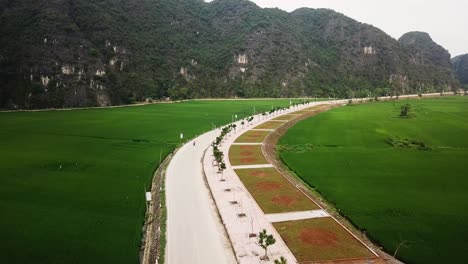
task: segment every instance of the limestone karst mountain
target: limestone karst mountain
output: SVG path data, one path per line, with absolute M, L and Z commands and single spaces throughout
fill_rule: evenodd
M 468 88 L 468 54 L 464 54 L 453 58 L 451 61 L 452 63 L 453 69 L 461 84 Z
M 216 0 L 207 4 L 201 0 L 104 0 L 100 1 L 82 0 L 0 0 L 0 108 L 31 108 L 97 106 L 127 103 L 153 98 L 244 97 L 336 96 L 345 97 L 409 93 L 420 90 L 429 91 L 449 90 L 458 84 L 445 53 L 425 35 L 412 41 L 406 34 L 399 42 L 373 26 L 361 23 L 331 10 L 302 8 L 290 13 L 276 9 L 263 9 L 246 0 Z

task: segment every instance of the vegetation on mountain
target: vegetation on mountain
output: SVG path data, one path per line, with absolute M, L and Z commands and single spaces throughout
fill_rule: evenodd
M 454 71 L 461 84 L 464 86 L 465 90 L 467 90 L 468 88 L 468 54 L 466 54 L 455 57 L 451 60 L 453 68 Z
M 290 13 L 277 9 L 263 9 L 246 0 L 216 0 L 207 4 L 201 0 L 50 0 L 0 0 L 0 108 L 26 108 L 100 106 L 166 98 L 176 99 L 214 97 L 291 97 L 295 96 L 350 97 L 411 93 L 418 90 L 429 91 L 449 90 L 457 84 L 448 65 L 430 59 L 418 61 L 418 51 L 400 43 L 375 27 L 361 23 L 331 10 L 302 8 Z M 421 40 L 431 46 L 437 45 L 429 38 Z

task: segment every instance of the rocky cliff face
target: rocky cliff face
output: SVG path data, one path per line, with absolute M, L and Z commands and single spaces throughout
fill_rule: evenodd
M 411 50 L 411 63 L 418 65 L 433 65 L 442 67 L 447 68 L 451 65 L 450 60 L 450 55 L 447 50 L 433 41 L 431 37 L 427 33 L 423 32 L 409 32 L 400 37 L 399 42 L 403 45 L 407 47 Z
M 408 93 L 420 90 L 429 91 L 448 90 L 457 83 L 451 71 L 448 53 L 435 43 L 425 33 L 409 33 L 397 41 L 375 27 L 360 23 L 334 11 L 322 9 L 300 9 L 290 13 L 275 9 L 262 9 L 246 0 L 219 0 L 207 3 L 201 0 L 106 0 L 99 1 L 80 0 L 0 0 L 0 108 L 28 108 L 98 106 L 161 98 L 240 97 L 340 96 L 344 97 Z
M 399 40 L 401 44 L 409 53 L 409 72 L 416 81 L 413 85 L 419 90 L 423 91 L 427 89 L 427 87 L 442 87 L 450 80 L 450 84 L 443 90 L 447 91 L 459 85 L 459 84 L 451 68 L 450 55 L 447 50 L 433 41 L 429 34 L 422 32 L 410 32 L 403 35 Z
M 456 57 L 451 60 L 453 68 L 454 71 L 461 84 L 468 88 L 468 54 L 464 54 Z

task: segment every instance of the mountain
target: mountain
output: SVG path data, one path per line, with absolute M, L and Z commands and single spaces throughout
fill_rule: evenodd
M 455 73 L 460 82 L 463 86 L 468 87 L 468 54 L 464 54 L 453 58 L 451 61 L 452 62 L 453 70 Z
M 218 0 L 208 3 L 198 0 L 0 0 L 0 108 L 29 108 L 99 106 L 137 102 L 147 98 L 160 99 L 168 97 L 172 99 L 218 97 L 259 97 L 328 96 L 351 97 L 374 95 L 411 93 L 419 90 L 428 91 L 448 90 L 458 85 L 443 50 L 424 33 L 408 33 L 398 41 L 373 26 L 361 23 L 332 10 L 302 8 L 290 13 L 277 9 L 263 9 L 246 0 Z
M 422 32 L 409 32 L 400 37 L 399 42 L 403 45 L 412 49 L 413 49 L 413 55 L 412 60 L 415 64 L 424 65 L 433 65 L 442 67 L 447 69 L 451 65 L 449 52 L 441 46 L 434 42 L 428 33 Z

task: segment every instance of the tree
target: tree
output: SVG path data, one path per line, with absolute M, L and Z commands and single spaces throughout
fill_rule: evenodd
M 275 264 L 287 264 L 287 260 L 282 256 L 281 255 L 280 259 L 275 260 L 274 263 Z
M 220 170 L 222 175 L 221 176 L 221 181 L 224 181 L 224 177 L 223 179 L 224 174 L 223 172 L 226 168 L 226 166 L 224 162 L 225 161 L 222 161 L 219 166 L 219 170 Z
M 254 117 L 252 116 L 253 117 L 249 117 L 248 120 L 247 119 L 249 126 L 252 121 L 253 121 Z
M 267 253 L 267 248 L 271 245 L 273 245 L 276 241 L 272 235 L 267 234 L 266 230 L 264 228 L 263 231 L 259 233 L 258 239 L 258 243 L 260 247 L 261 247 L 265 250 L 265 254 L 263 258 L 267 259 L 268 258 Z
M 408 104 L 406 104 L 402 106 L 401 107 L 400 113 L 400 117 L 408 117 L 411 111 L 411 105 L 407 103 Z
M 245 122 L 243 121 L 241 123 L 243 129 L 244 127 Z

